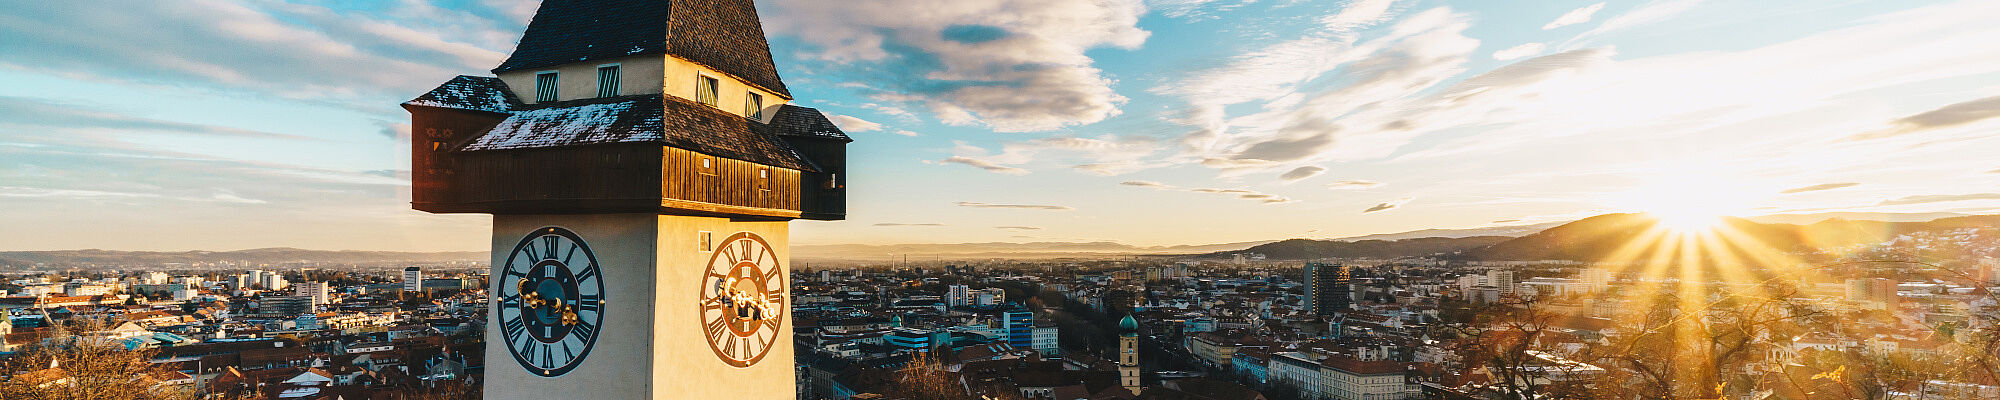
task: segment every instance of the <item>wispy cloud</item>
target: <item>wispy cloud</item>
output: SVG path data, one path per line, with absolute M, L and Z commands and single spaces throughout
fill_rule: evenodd
M 1904 205 L 1977 200 L 2000 200 L 2000 193 L 1980 193 L 1976 194 L 1940 195 L 1917 195 L 1904 197 L 1895 199 L 1886 200 L 1877 205 L 1883 206 Z
M 1127 99 L 1110 88 L 1112 83 L 1085 52 L 1097 48 L 1137 49 L 1150 34 L 1136 25 L 1146 6 L 1138 0 L 1075 1 L 1067 0 L 965 0 L 942 2 L 927 0 L 880 0 L 856 2 L 833 2 L 818 0 L 781 0 L 762 3 L 764 21 L 771 34 L 792 36 L 806 44 L 806 55 L 827 61 L 831 73 L 858 76 L 895 75 L 871 94 L 877 101 L 926 107 L 939 121 L 953 125 L 982 125 L 1001 132 L 1041 131 L 1097 122 L 1116 115 Z
M 1018 209 L 1035 210 L 1058 211 L 1070 211 L 1075 209 L 1071 207 L 1056 205 L 1005 204 L 997 204 L 974 202 L 964 202 L 962 201 L 955 204 L 962 207 L 999 209 Z
M 834 114 L 829 116 L 830 120 L 843 131 L 850 132 L 865 132 L 881 130 L 883 126 L 881 124 L 846 115 Z
M 1370 189 L 1383 186 L 1384 184 L 1379 182 L 1366 180 L 1342 180 L 1327 185 L 1327 187 L 1339 190 L 1359 190 Z
M 873 226 L 884 227 L 936 227 L 947 226 L 946 224 L 936 223 L 877 223 Z
M 1120 185 L 1150 188 L 1169 191 L 1180 191 L 1196 193 L 1228 195 L 1239 199 L 1252 200 L 1265 204 L 1280 204 L 1297 202 L 1298 201 L 1284 196 L 1259 192 L 1254 190 L 1242 189 L 1214 188 L 1187 188 L 1150 181 L 1125 181 Z
M 980 147 L 959 141 L 954 148 L 955 157 L 986 162 L 984 168 L 995 172 L 1016 173 L 1009 170 L 990 168 L 986 166 L 1019 169 L 1023 174 L 1027 170 L 1016 166 L 1039 162 L 1048 163 L 1070 162 L 1070 168 L 1094 175 L 1111 176 L 1138 171 L 1168 164 L 1147 158 L 1159 150 L 1158 144 L 1151 137 L 1107 135 L 1095 137 L 1083 137 L 1060 135 L 1026 140 L 1003 142 L 997 154 Z
M 899 130 L 892 133 L 894 134 L 909 137 L 917 137 L 921 135 L 919 133 L 907 130 Z
M 1928 111 L 1908 116 L 1891 121 L 1892 127 L 1881 130 L 1853 135 L 1843 139 L 1843 141 L 1855 141 L 1879 139 L 1905 135 L 1928 130 L 1958 126 L 2000 117 L 2000 96 L 1994 96 L 1952 104 Z
M 1541 53 L 1546 49 L 1546 45 L 1542 43 L 1526 43 L 1513 47 L 1497 51 L 1492 54 L 1492 58 L 1496 60 L 1505 61 L 1517 59 L 1536 55 Z
M 34 198 L 71 199 L 113 198 L 148 197 L 160 197 L 156 194 L 144 193 L 112 192 L 108 191 L 44 188 L 8 186 L 0 186 L 0 197 Z
M 1594 14 L 1601 10 L 1605 5 L 1605 3 L 1598 3 L 1572 10 L 1560 16 L 1542 27 L 1543 30 L 1550 30 L 1566 26 L 1580 24 L 1588 22 L 1593 18 Z
M 1860 185 L 1857 183 L 1850 183 L 1834 183 L 1820 184 L 1783 190 L 1780 194 L 1791 194 L 1838 189 L 1851 187 Z
M 1281 175 L 1280 179 L 1286 182 L 1294 182 L 1317 176 L 1327 171 L 1327 168 L 1316 166 L 1302 166 L 1287 172 Z
M 0 34 L 11 39 L 0 45 L 0 64 L 17 68 L 124 81 L 189 83 L 250 90 L 296 98 L 339 99 L 362 95 L 389 95 L 432 86 L 458 73 L 492 68 L 505 56 L 497 48 L 510 47 L 519 30 L 514 22 L 488 20 L 460 11 L 440 9 L 425 2 L 400 2 L 384 13 L 345 13 L 314 5 L 212 0 L 178 1 L 6 2 L 0 8 Z M 179 28 L 159 31 L 161 25 Z
M 257 138 L 303 140 L 316 140 L 304 136 L 200 124 L 137 117 L 111 112 L 97 110 L 87 106 L 61 103 L 40 99 L 0 96 L 0 126 L 12 125 L 66 129 L 99 129 L 113 131 L 158 131 L 205 135 L 213 135 L 243 138 Z
M 1414 198 L 1403 198 L 1396 200 L 1382 203 L 1368 208 L 1362 211 L 1363 214 L 1385 211 L 1398 208 L 1414 200 Z
M 953 163 L 966 165 L 997 173 L 1013 175 L 1019 175 L 1030 174 L 1029 170 L 997 164 L 993 162 L 985 160 L 962 156 L 955 156 L 939 161 L 941 163 Z
M 1028 230 L 1039 230 L 1044 229 L 1040 227 L 1028 226 L 997 226 L 996 229 L 1009 230 L 1023 231 Z
M 1612 17 L 1597 27 L 1570 40 L 1569 43 L 1577 43 L 1614 32 L 1666 21 L 1685 13 L 1702 4 L 1705 0 L 1655 0 L 1618 16 Z

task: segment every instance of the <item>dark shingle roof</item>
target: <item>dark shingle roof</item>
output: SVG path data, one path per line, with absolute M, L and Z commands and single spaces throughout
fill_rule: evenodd
M 753 129 L 755 123 L 743 117 L 677 97 L 654 94 L 554 103 L 517 112 L 459 150 L 473 151 L 560 147 L 607 143 L 655 143 L 717 156 L 806 171 L 817 171 L 791 146 L 761 128 Z
M 787 98 L 791 98 L 776 70 L 752 0 L 545 0 L 511 56 L 493 71 L 493 73 L 636 55 L 671 54 L 720 71 Z
M 771 118 L 771 123 L 764 126 L 773 134 L 784 136 L 794 136 L 830 139 L 848 142 L 854 141 L 842 132 L 839 128 L 820 112 L 812 108 L 795 106 L 787 104 L 780 107 Z
M 429 92 L 404 104 L 502 113 L 521 108 L 522 102 L 514 96 L 504 83 L 497 78 L 487 77 L 465 76 L 461 75 L 452 79 Z

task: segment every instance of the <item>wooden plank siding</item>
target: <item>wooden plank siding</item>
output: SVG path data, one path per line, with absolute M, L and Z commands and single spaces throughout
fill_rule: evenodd
M 662 183 L 660 187 L 661 199 L 711 204 L 736 208 L 739 212 L 777 217 L 794 218 L 799 216 L 799 198 L 798 185 L 801 171 L 726 158 L 709 156 L 693 151 L 676 148 L 664 148 L 661 166 Z M 703 173 L 699 163 L 704 157 L 713 159 L 713 174 Z M 759 169 L 769 169 L 769 181 L 759 185 Z

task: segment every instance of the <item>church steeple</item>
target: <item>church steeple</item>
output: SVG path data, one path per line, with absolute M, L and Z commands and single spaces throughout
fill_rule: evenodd
M 1119 341 L 1120 345 L 1119 358 L 1119 370 L 1122 386 L 1136 395 L 1142 391 L 1138 353 L 1138 324 L 1132 316 L 1128 315 L 1119 322 L 1121 333 Z

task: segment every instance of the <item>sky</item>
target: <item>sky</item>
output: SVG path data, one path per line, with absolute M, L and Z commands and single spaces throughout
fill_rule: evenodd
M 1267 0 L 766 0 L 757 3 L 781 75 L 799 103 L 828 113 L 851 136 L 848 221 L 795 221 L 792 239 L 798 244 L 1113 241 L 1137 245 L 1200 244 L 1554 222 L 1613 212 L 1673 210 L 1732 215 L 1836 212 L 2000 213 L 2000 23 L 2000 3 L 1988 1 L 1702 0 L 1605 1 Z M 408 113 L 396 106 L 457 75 L 484 75 L 506 57 L 535 10 L 535 1 L 106 0 L 0 2 L 0 225 L 0 249 L 227 250 L 268 247 L 412 251 L 481 250 L 489 243 L 490 216 L 430 214 L 409 210 Z

